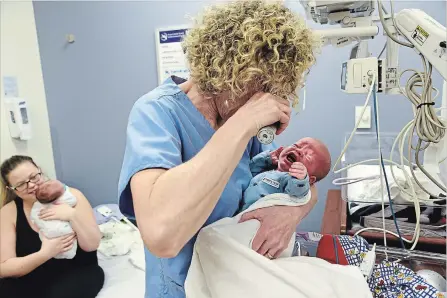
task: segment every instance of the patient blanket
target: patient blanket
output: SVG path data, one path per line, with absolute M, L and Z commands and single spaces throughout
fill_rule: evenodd
M 56 238 L 70 234 L 74 232 L 71 226 L 70 222 L 66 221 L 56 220 L 41 220 L 39 217 L 39 213 L 41 209 L 50 208 L 55 202 L 67 204 L 72 207 L 76 206 L 77 201 L 76 197 L 67 189 L 62 196 L 55 201 L 51 203 L 47 204 L 42 204 L 38 201 L 34 203 L 31 212 L 31 221 L 39 228 L 40 232 L 47 238 L 51 239 Z M 54 257 L 57 259 L 72 259 L 75 257 L 77 249 L 77 240 L 75 240 L 71 249 L 65 252 L 59 254 Z
M 334 265 L 320 259 L 308 257 L 291 257 L 294 246 L 295 235 L 291 238 L 288 248 L 282 253 L 278 259 L 270 260 L 251 249 L 251 243 L 261 224 L 256 220 L 238 223 L 242 214 L 251 210 L 278 205 L 298 206 L 306 204 L 310 199 L 310 192 L 306 197 L 297 198 L 284 194 L 272 194 L 260 199 L 244 212 L 232 218 L 225 218 L 202 229 L 198 235 L 195 245 L 191 265 L 185 283 L 186 297 L 197 298 L 224 298 L 233 297 L 256 298 L 320 298 L 335 297 L 351 298 L 368 298 L 372 297 L 367 284 L 360 270 L 354 266 L 344 266 Z

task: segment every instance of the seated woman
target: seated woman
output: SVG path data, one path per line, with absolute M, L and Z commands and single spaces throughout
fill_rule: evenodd
M 77 203 L 74 208 L 66 204 L 55 205 L 40 213 L 40 218 L 46 220 L 56 220 L 69 221 L 74 231 L 74 234 L 51 239 L 39 234 L 38 228 L 31 222 L 30 217 L 31 208 L 36 201 L 36 191 L 44 179 L 41 171 L 30 157 L 24 156 L 13 156 L 2 163 L 0 170 L 1 183 L 0 220 L 0 291 L 0 297 L 67 298 L 94 298 L 104 285 L 104 273 L 98 262 L 96 253 L 100 240 L 100 232 L 95 220 L 92 208 L 86 198 L 79 190 L 70 188 L 71 193 L 76 197 Z M 55 256 L 71 249 L 76 238 L 78 245 L 76 256 L 72 259 L 54 259 Z

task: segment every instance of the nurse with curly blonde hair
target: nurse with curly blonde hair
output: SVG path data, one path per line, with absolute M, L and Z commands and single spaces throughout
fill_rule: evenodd
M 146 247 L 146 297 L 185 297 L 183 286 L 191 260 L 196 235 L 202 227 L 225 217 L 232 217 L 238 212 L 244 191 L 252 177 L 249 166 L 250 158 L 269 149 L 273 157 L 276 152 L 274 146 L 262 146 L 254 137 L 260 128 L 279 122 L 278 135 L 289 125 L 291 105 L 298 103 L 297 91 L 303 83 L 302 78 L 315 61 L 314 51 L 317 44 L 311 30 L 307 28 L 302 18 L 284 6 L 281 2 L 251 1 L 237 1 L 210 7 L 196 19 L 196 23 L 186 36 L 183 44 L 190 70 L 190 80 L 172 77 L 137 101 L 130 114 L 127 131 L 127 143 L 119 183 L 119 204 L 123 213 L 135 217 Z M 307 205 L 300 207 L 277 206 L 256 210 L 246 215 L 245 220 L 255 218 L 261 222 L 261 227 L 253 242 L 253 249 L 269 258 L 277 256 L 286 246 L 297 225 L 309 212 L 316 203 L 316 189 L 312 188 L 312 199 Z

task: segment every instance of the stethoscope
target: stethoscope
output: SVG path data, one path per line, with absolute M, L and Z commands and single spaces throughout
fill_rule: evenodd
M 334 185 L 339 186 L 347 185 L 357 183 L 362 181 L 379 179 L 380 177 L 380 175 L 371 175 L 373 176 L 361 177 L 347 177 L 334 179 L 332 182 Z

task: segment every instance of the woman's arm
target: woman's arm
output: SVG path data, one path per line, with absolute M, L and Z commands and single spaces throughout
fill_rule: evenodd
M 70 190 L 77 200 L 76 206 L 74 207 L 75 211 L 70 221 L 73 229 L 76 234 L 77 240 L 80 247 L 85 251 L 92 251 L 96 250 L 99 246 L 101 235 L 99 228 L 96 222 L 92 208 L 85 196 L 80 191 L 76 189 L 70 188 Z
M 251 137 L 262 127 L 278 121 L 282 122 L 281 131 L 287 126 L 290 118 L 290 109 L 287 101 L 282 101 L 267 94 L 250 101 L 244 106 L 219 129 L 201 151 L 189 161 L 169 170 L 159 169 L 150 169 L 141 171 L 132 177 L 130 184 L 136 217 L 144 242 L 150 251 L 160 257 L 174 257 L 202 226 L 213 210 L 224 188 L 242 156 Z
M 17 211 L 15 204 L 12 202 L 0 209 L 0 278 L 15 277 L 20 277 L 29 273 L 51 258 L 41 251 L 34 253 L 24 257 L 16 257 L 16 230 L 14 222 L 16 217 Z
M 15 257 L 8 259 L 0 264 L 0 278 L 15 277 L 15 278 L 24 276 L 28 274 L 47 261 L 51 258 L 42 253 L 42 251 L 38 251 L 38 252 L 28 255 L 24 257 Z

